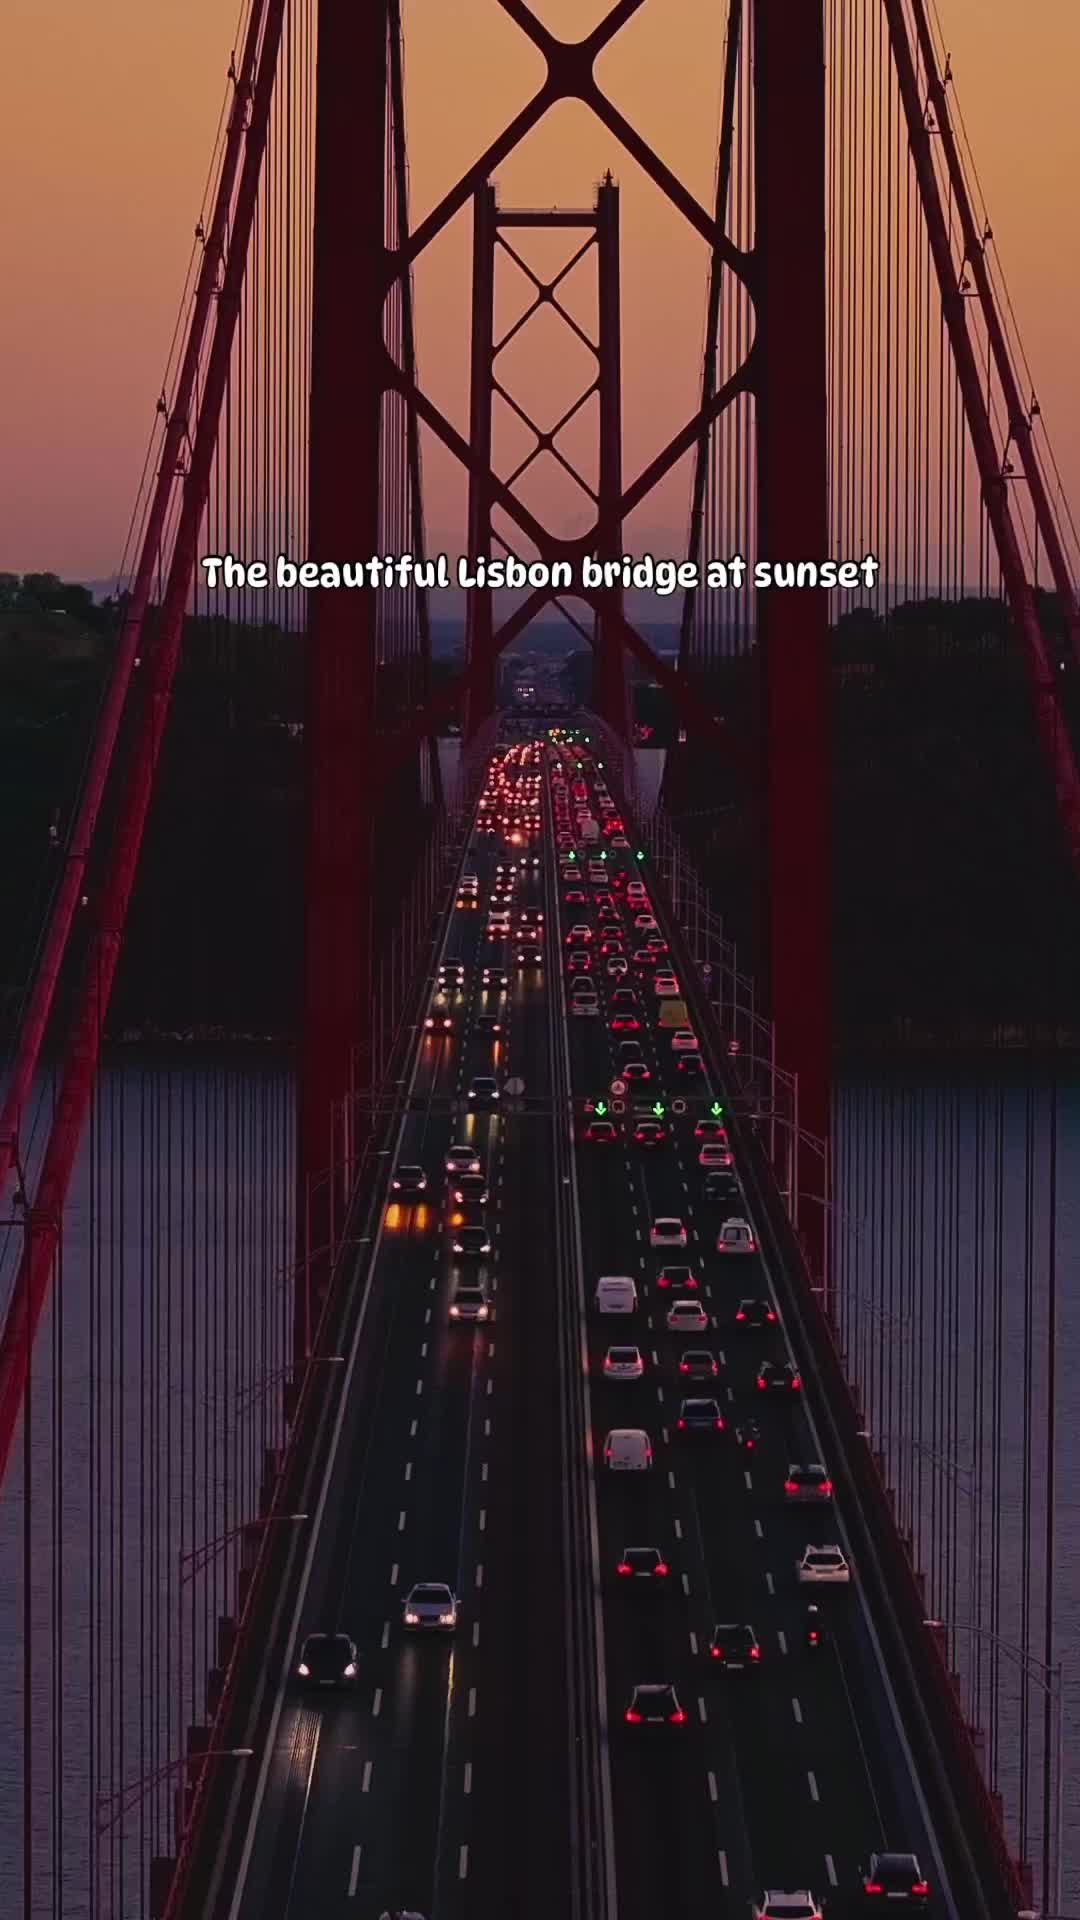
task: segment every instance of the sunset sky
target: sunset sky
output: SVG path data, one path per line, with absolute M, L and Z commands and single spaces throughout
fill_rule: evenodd
M 0 313 L 0 567 L 90 578 L 108 577 L 120 556 L 173 328 L 236 31 L 237 1 L 5 0 L 0 38 L 6 85 L 0 194 L 4 289 Z M 936 0 L 961 105 L 1028 359 L 1073 509 L 1080 517 L 1080 383 L 1076 377 L 1080 297 L 1077 190 L 1080 179 L 1080 5 L 1052 0 L 1018 9 L 1012 0 Z M 561 108 L 498 175 L 505 202 L 590 205 L 595 181 L 609 164 L 623 186 L 625 449 L 629 477 L 695 407 L 705 295 L 705 251 L 584 110 Z M 404 0 L 413 218 L 422 214 L 531 91 L 540 62 L 491 0 Z M 712 194 L 725 10 L 716 0 L 651 0 L 598 70 L 600 81 L 704 203 Z M 469 218 L 453 226 L 417 274 L 421 374 L 436 401 L 465 425 Z M 424 453 L 430 545 L 458 542 L 462 498 L 446 459 Z M 634 541 L 678 548 L 686 533 L 685 467 L 633 529 Z M 598 0 L 546 0 L 536 8 L 557 32 L 582 32 L 608 9 Z M 538 336 L 517 367 L 526 406 L 544 391 L 543 341 Z

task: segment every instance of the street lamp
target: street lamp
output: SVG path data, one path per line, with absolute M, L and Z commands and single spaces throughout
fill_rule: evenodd
M 297 1523 L 306 1521 L 309 1517 L 308 1512 L 278 1513 L 272 1512 L 263 1516 L 258 1516 L 234 1526 L 211 1541 L 188 1550 L 181 1550 L 178 1556 L 181 1583 L 185 1584 L 198 1574 L 232 1540 L 251 1531 L 263 1528 L 278 1522 Z
M 1028 1683 L 1035 1682 L 1050 1703 L 1054 1726 L 1055 1782 L 1054 1804 L 1051 1810 L 1049 1793 L 1045 1793 L 1042 1814 L 1042 1893 L 1044 1900 L 1051 1894 L 1055 1911 L 1060 1911 L 1062 1895 L 1063 1738 L 1063 1665 L 1059 1662 L 1052 1666 L 986 1628 L 974 1623 L 949 1623 L 934 1619 L 923 1619 L 927 1629 L 954 1634 L 967 1633 L 988 1643 L 1012 1661 L 1019 1669 Z M 1054 1920 L 1054 1915 L 1044 1915 L 1040 1920 Z
M 201 1766 L 211 1759 L 252 1757 L 254 1749 L 248 1747 L 209 1748 L 193 1752 L 172 1760 L 136 1781 L 111 1793 L 97 1795 L 97 1831 L 102 1834 L 134 1808 L 154 1787 L 180 1770 L 197 1765 Z M 113 1812 L 106 1812 L 118 1802 Z

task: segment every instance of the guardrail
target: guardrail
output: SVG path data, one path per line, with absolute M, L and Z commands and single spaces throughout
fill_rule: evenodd
M 751 1126 L 732 1107 L 726 1118 L 759 1236 L 770 1244 L 785 1324 L 793 1338 L 813 1415 L 831 1453 L 830 1468 L 842 1490 L 841 1505 L 855 1548 L 859 1578 L 884 1642 L 890 1676 L 923 1785 L 935 1807 L 935 1833 L 956 1871 L 963 1920 L 1013 1920 L 1024 1903 L 1022 1884 L 976 1753 L 956 1687 L 941 1650 L 924 1625 L 926 1608 L 918 1577 L 897 1528 L 888 1493 L 867 1440 L 830 1323 L 820 1303 L 765 1152 Z M 729 1102 L 734 1089 L 724 1041 L 703 986 L 656 880 L 650 859 L 640 864 L 652 882 L 653 912 L 664 930 L 698 1039 L 715 1083 Z
M 409 1108 L 411 1090 L 407 1084 L 377 1109 L 386 1121 L 380 1133 L 376 1121 L 368 1147 L 357 1163 L 353 1195 L 309 1361 L 306 1367 L 268 1512 L 313 1512 L 325 1476 L 345 1385 L 343 1368 L 332 1367 L 329 1384 L 319 1357 L 349 1352 L 374 1279 L 376 1227 L 388 1198 L 393 1155 L 378 1143 L 393 1139 Z M 310 1539 L 308 1529 L 262 1526 L 259 1553 L 247 1582 L 205 1748 L 211 1755 L 246 1746 L 261 1754 L 273 1711 L 274 1685 L 288 1657 L 297 1590 Z M 178 1837 L 177 1857 L 151 1863 L 150 1910 L 153 1920 L 207 1920 L 216 1911 L 217 1887 L 229 1885 L 229 1873 L 242 1844 L 244 1811 L 254 1790 L 252 1771 L 227 1768 L 211 1757 L 202 1764 Z M 427 973 L 415 981 L 413 997 L 417 1039 L 423 1039 L 422 1014 L 429 997 Z M 451 885 L 436 934 L 436 948 L 454 910 L 456 887 Z M 469 838 L 465 834 L 457 851 L 460 870 Z M 359 1252 L 367 1242 L 373 1253 Z

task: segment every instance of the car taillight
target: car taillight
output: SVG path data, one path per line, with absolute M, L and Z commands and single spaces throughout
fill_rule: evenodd
M 686 1429 L 686 1422 L 684 1418 L 680 1418 L 678 1421 L 678 1429 Z
M 794 1493 L 798 1491 L 798 1483 L 791 1479 L 787 1479 L 784 1484 L 786 1493 Z
M 792 1390 L 797 1390 L 801 1389 L 801 1377 L 796 1373 L 791 1380 L 791 1384 Z
M 711 1649 L 711 1654 L 713 1658 L 721 1658 L 723 1654 L 723 1650 L 722 1647 L 713 1646 Z
M 678 1709 L 669 1716 L 671 1723 L 678 1724 L 684 1723 L 687 1717 L 684 1710 Z
M 617 1566 L 617 1571 L 619 1575 L 630 1575 L 633 1569 L 629 1563 L 623 1562 Z
M 756 1645 L 750 1649 L 750 1658 L 754 1661 L 760 1660 L 761 1656 L 761 1652 L 760 1647 Z
M 718 1417 L 715 1422 L 715 1429 L 721 1431 L 724 1429 L 724 1421 L 722 1417 Z
M 655 1574 L 661 1577 L 666 1576 L 669 1572 L 668 1563 L 658 1562 L 654 1570 Z
M 864 1893 L 868 1895 L 878 1895 L 883 1894 L 884 1888 L 880 1883 L 864 1882 Z
M 929 1892 L 929 1883 L 925 1880 L 914 1883 L 911 1890 L 914 1896 L 927 1896 Z
M 740 1309 L 737 1312 L 735 1317 L 737 1322 L 745 1321 L 746 1317 L 747 1317 L 744 1311 Z
M 625 1719 L 627 1723 L 635 1724 L 641 1722 L 641 1713 L 633 1709 L 627 1709 L 625 1713 Z
M 765 1390 L 767 1387 L 767 1380 L 759 1376 L 756 1383 L 759 1390 Z
M 820 1491 L 824 1494 L 832 1494 L 833 1490 L 833 1483 L 828 1478 L 820 1484 Z
M 679 1362 L 679 1372 L 686 1373 L 690 1371 L 689 1363 L 684 1362 Z

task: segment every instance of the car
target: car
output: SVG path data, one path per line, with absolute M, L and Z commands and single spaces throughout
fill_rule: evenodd
M 760 1365 L 756 1379 L 757 1392 L 780 1396 L 796 1394 L 801 1391 L 801 1377 L 792 1363 L 788 1362 L 767 1360 Z
M 481 1170 L 480 1157 L 472 1147 L 464 1145 L 453 1145 L 445 1155 L 444 1166 L 447 1174 L 479 1174 Z
M 427 1190 L 427 1176 L 423 1168 L 418 1165 L 399 1165 L 392 1179 L 392 1190 L 403 1199 L 422 1194 Z
M 734 1317 L 735 1325 L 747 1331 L 759 1331 L 777 1323 L 777 1313 L 768 1300 L 759 1298 L 745 1298 L 740 1301 Z
M 636 1011 L 638 1004 L 638 998 L 633 988 L 623 987 L 614 991 L 611 996 L 611 1004 L 613 1009 L 629 1011 Z
M 429 1032 L 444 1033 L 452 1031 L 454 1023 L 453 1018 L 450 1014 L 439 1011 L 432 1011 L 425 1018 L 425 1031 Z
M 640 1684 L 634 1687 L 628 1704 L 624 1712 L 624 1724 L 635 1727 L 686 1726 L 687 1714 L 680 1704 L 674 1686 L 668 1682 L 664 1683 Z
M 802 1464 L 793 1463 L 788 1466 L 784 1487 L 785 1500 L 794 1503 L 828 1503 L 833 1498 L 833 1484 L 825 1467 L 819 1463 Z
M 644 1148 L 655 1148 L 664 1144 L 668 1137 L 666 1128 L 657 1120 L 641 1120 L 636 1123 L 633 1137 L 636 1144 Z
M 728 1147 L 718 1141 L 704 1141 L 700 1148 L 698 1155 L 698 1165 L 707 1170 L 713 1169 L 728 1170 L 733 1169 L 734 1163 L 733 1155 Z
M 620 1313 L 634 1313 L 637 1309 L 638 1299 L 636 1286 L 632 1278 L 625 1276 L 603 1276 L 598 1279 L 595 1292 L 595 1306 L 597 1311 L 605 1314 Z
M 655 954 L 667 953 L 669 949 L 668 942 L 657 932 L 652 932 L 646 937 L 645 944 L 647 950 Z
M 700 1054 L 695 1052 L 685 1052 L 676 1056 L 676 1071 L 684 1078 L 696 1078 L 700 1079 L 705 1077 L 705 1068 Z
M 725 1425 L 718 1401 L 714 1398 L 696 1397 L 682 1399 L 676 1425 L 677 1431 L 688 1437 L 712 1435 L 724 1431 Z
M 472 1228 L 484 1229 L 487 1225 L 484 1205 L 469 1203 L 457 1207 L 449 1217 L 448 1225 L 455 1229 Z
M 728 1140 L 727 1129 L 721 1120 L 713 1118 L 702 1118 L 696 1122 L 694 1130 L 694 1138 L 720 1142 L 726 1145 Z
M 298 1679 L 308 1688 L 352 1687 L 358 1678 L 358 1654 L 354 1643 L 345 1633 L 318 1633 L 308 1635 L 302 1645 L 296 1671 Z
M 497 1080 L 492 1076 L 475 1076 L 470 1082 L 467 1093 L 467 1099 L 470 1105 L 483 1106 L 491 1105 L 500 1099 L 500 1091 Z
M 570 1012 L 575 1017 L 598 1017 L 600 1011 L 598 999 L 595 994 L 589 995 L 572 994 L 570 1002 Z
M 581 888 L 573 888 L 566 891 L 564 895 L 564 904 L 571 905 L 585 904 L 587 900 L 587 895 Z
M 650 972 L 654 969 L 656 962 L 656 956 L 644 948 L 639 948 L 632 953 L 632 962 L 636 971 L 643 974 Z
M 676 998 L 680 996 L 681 991 L 677 977 L 674 972 L 667 970 L 660 970 L 655 973 L 653 984 L 653 991 L 660 998 Z M 655 954 L 650 952 L 649 958 L 651 962 L 655 964 Z
M 456 1288 L 449 1309 L 449 1317 L 455 1321 L 485 1321 L 489 1319 L 490 1313 L 486 1290 L 482 1284 L 461 1282 Z
M 629 850 L 630 842 L 623 832 L 619 832 L 612 836 L 610 843 L 611 847 L 616 850 Z
M 603 1374 L 606 1379 L 615 1380 L 640 1380 L 644 1373 L 644 1362 L 640 1349 L 636 1346 L 626 1345 L 608 1347 L 603 1363 Z
M 464 964 L 459 962 L 445 961 L 439 965 L 438 976 L 440 983 L 459 987 L 464 984 L 466 977 L 466 970 Z
M 457 910 L 478 909 L 478 898 L 474 892 L 458 893 L 456 901 Z
M 591 971 L 592 964 L 590 955 L 583 949 L 579 948 L 570 952 L 566 964 L 567 972 L 572 975 Z
M 633 923 L 636 930 L 647 932 L 654 932 L 657 928 L 658 923 L 653 915 L 645 910 L 635 914 Z
M 669 1331 L 686 1332 L 705 1332 L 709 1325 L 709 1318 L 699 1300 L 680 1299 L 673 1301 L 666 1315 L 666 1324 Z
M 535 966 L 542 965 L 543 961 L 542 949 L 537 945 L 520 946 L 516 952 L 516 963 L 518 967 Z
M 777 1890 L 765 1890 L 751 1906 L 752 1920 L 823 1920 L 822 1908 L 814 1895 L 808 1889 L 789 1892 Z
M 929 1903 L 929 1885 L 914 1853 L 883 1851 L 872 1853 L 860 1874 L 862 1905 L 867 1912 L 887 1907 L 890 1912 L 901 1905 L 923 1912 Z
M 485 987 L 493 987 L 506 988 L 508 984 L 508 974 L 499 967 L 485 966 L 481 973 L 481 984 Z
M 673 1031 L 671 1037 L 671 1046 L 673 1051 L 677 1052 L 694 1051 L 698 1049 L 698 1042 L 692 1031 L 687 1028 L 678 1028 Z
M 738 1184 L 734 1169 L 712 1169 L 707 1172 L 703 1187 L 703 1197 L 708 1201 L 718 1201 L 724 1203 L 737 1199 L 739 1195 Z
M 665 1263 L 660 1269 L 656 1277 L 657 1285 L 662 1288 L 670 1288 L 677 1292 L 698 1290 L 699 1280 L 693 1269 L 687 1265 Z
M 634 1032 L 640 1032 L 640 1022 L 636 1014 L 626 1009 L 614 1011 L 609 1021 L 610 1030 L 617 1033 Z
M 617 1144 L 619 1139 L 619 1132 L 615 1125 L 612 1121 L 604 1119 L 592 1119 L 586 1127 L 584 1136 L 587 1141 L 598 1144 Z
M 656 1248 L 672 1246 L 677 1247 L 685 1247 L 688 1243 L 687 1229 L 680 1218 L 672 1216 L 659 1216 L 650 1225 L 650 1246 Z
M 607 1434 L 604 1445 L 604 1460 L 608 1470 L 616 1472 L 645 1472 L 652 1468 L 653 1460 L 652 1446 L 648 1435 L 643 1429 L 614 1429 Z
M 430 1630 L 453 1631 L 458 1622 L 458 1599 L 447 1584 L 422 1582 L 413 1585 L 403 1602 L 403 1625 L 410 1630 Z
M 636 1058 L 628 1061 L 619 1067 L 620 1077 L 629 1081 L 643 1083 L 651 1079 L 650 1069 L 644 1059 Z
M 709 1642 L 709 1658 L 723 1671 L 747 1671 L 761 1665 L 762 1652 L 753 1627 L 748 1624 L 722 1623 L 715 1627 Z
M 760 1428 L 755 1420 L 746 1420 L 739 1423 L 734 1430 L 734 1437 L 735 1443 L 742 1451 L 753 1452 L 757 1450 L 761 1442 Z
M 593 937 L 591 928 L 582 922 L 571 926 L 565 937 L 564 944 L 570 947 L 587 945 L 591 942 Z
M 455 1256 L 466 1258 L 485 1257 L 491 1253 L 491 1240 L 486 1228 L 478 1225 L 463 1225 L 456 1230 L 452 1244 L 452 1250 Z
M 470 1205 L 485 1206 L 490 1198 L 487 1180 L 482 1174 L 474 1172 L 461 1173 L 451 1185 L 451 1195 L 457 1205 Z
M 476 1017 L 474 1024 L 474 1030 L 478 1035 L 489 1036 L 498 1036 L 502 1030 L 502 1024 L 496 1016 L 489 1014 L 482 1014 Z
M 628 970 L 628 962 L 621 954 L 615 954 L 607 959 L 605 965 L 605 971 L 608 978 L 612 979 L 624 977 Z
M 718 1363 L 710 1349 L 690 1348 L 683 1351 L 678 1364 L 679 1373 L 687 1379 L 704 1380 L 716 1378 L 718 1371 Z
M 670 1569 L 659 1548 L 652 1546 L 640 1547 L 624 1547 L 616 1568 L 617 1576 L 631 1581 L 652 1583 L 668 1578 Z
M 756 1254 L 757 1244 L 752 1230 L 748 1222 L 741 1218 L 733 1217 L 724 1221 L 717 1238 L 717 1251 L 725 1255 L 742 1256 Z
M 849 1584 L 851 1575 L 849 1564 L 839 1546 L 808 1544 L 802 1556 L 796 1563 L 797 1579 L 800 1584 Z

